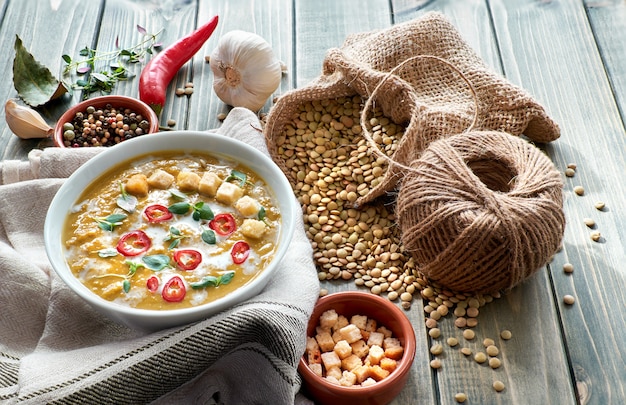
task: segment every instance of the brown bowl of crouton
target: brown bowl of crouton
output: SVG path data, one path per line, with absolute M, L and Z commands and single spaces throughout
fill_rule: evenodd
M 416 344 L 413 327 L 404 313 L 391 301 L 367 292 L 350 291 L 331 294 L 320 298 L 315 307 L 308 324 L 306 351 L 299 363 L 298 370 L 303 379 L 304 392 L 319 404 L 358 404 L 379 405 L 388 404 L 401 392 L 407 381 L 415 354 Z

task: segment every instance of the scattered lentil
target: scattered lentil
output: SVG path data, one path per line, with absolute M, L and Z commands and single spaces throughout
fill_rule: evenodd
M 500 392 L 504 390 L 505 388 L 504 382 L 497 380 L 493 382 L 493 385 L 492 385 L 495 391 Z
M 440 360 L 438 359 L 434 359 L 430 361 L 430 367 L 434 369 L 438 369 L 441 368 L 442 364 Z
M 494 357 L 498 355 L 499 353 L 499 349 L 494 345 L 492 344 L 486 347 L 486 352 L 489 356 Z
M 439 328 L 433 328 L 429 330 L 428 333 L 431 338 L 436 339 L 440 337 L 441 336 L 441 332 Z
M 496 357 L 491 357 L 488 362 L 489 366 L 493 369 L 496 369 L 500 367 L 501 365 L 501 360 Z
M 487 361 L 487 355 L 483 352 L 478 352 L 474 355 L 474 359 L 476 362 L 481 364 Z
M 568 167 L 565 171 L 565 175 L 568 177 L 574 177 L 575 173 L 575 170 L 571 168 Z
M 322 297 L 328 295 L 328 290 L 324 288 L 321 288 L 319 292 L 319 296 Z
M 483 341 L 483 345 L 484 347 L 488 347 L 495 344 L 494 340 L 490 338 L 485 338 Z
M 467 399 L 467 395 L 464 393 L 456 393 L 454 399 L 455 397 L 456 402 L 460 403 L 464 403 Z
M 563 266 L 563 271 L 568 274 L 573 273 L 574 269 L 574 266 L 570 263 L 565 263 Z
M 469 329 L 465 329 L 462 334 L 463 334 L 463 337 L 467 340 L 473 340 L 475 337 L 475 333 L 473 330 Z
M 600 201 L 599 201 L 595 203 L 594 206 L 597 210 L 602 211 L 605 207 L 605 203 Z
M 451 337 L 447 339 L 447 343 L 450 347 L 454 347 L 458 345 L 459 343 L 458 339 L 454 337 Z
M 574 170 L 578 169 L 577 168 L 577 165 L 574 163 L 569 163 L 568 165 L 567 163 L 567 168 Z
M 170 127 L 174 127 L 176 125 L 176 121 L 173 119 L 168 119 L 167 122 L 167 126 Z
M 563 297 L 563 302 L 568 305 L 570 305 L 574 304 L 575 300 L 574 296 L 568 294 Z
M 180 96 L 179 97 L 184 95 L 185 93 L 185 89 L 183 88 L 176 88 L 175 93 L 176 96 Z
M 584 195 L 585 190 L 584 189 L 582 186 L 575 186 L 573 189 L 573 190 L 576 194 L 580 196 Z
M 591 218 L 584 218 L 583 221 L 586 226 L 590 228 L 593 228 L 595 225 L 595 221 Z
M 590 237 L 593 241 L 597 242 L 600 241 L 601 237 L 601 233 L 598 231 L 593 231 L 595 232 L 591 232 Z
M 443 345 L 437 343 L 432 346 L 431 345 L 430 351 L 432 354 L 436 356 L 439 355 L 443 353 Z
M 508 340 L 512 338 L 512 332 L 509 330 L 503 330 L 502 332 L 501 330 L 500 337 L 504 340 Z
M 217 119 L 221 121 L 224 121 L 226 119 L 227 115 L 226 113 L 220 113 L 217 115 Z
M 471 355 L 472 353 L 471 349 L 468 347 L 464 347 L 460 349 L 461 353 L 467 356 Z

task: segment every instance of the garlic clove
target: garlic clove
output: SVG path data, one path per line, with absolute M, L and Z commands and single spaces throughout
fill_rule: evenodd
M 237 30 L 233 30 L 223 35 L 209 58 L 209 62 L 214 75 L 213 88 L 216 94 L 223 102 L 234 107 L 244 107 L 257 112 L 279 86 L 285 66 L 276 58 L 270 45 L 261 37 L 254 33 Z
M 53 133 L 54 129 L 50 127 L 38 112 L 31 108 L 17 104 L 13 99 L 9 99 L 5 104 L 5 113 L 6 121 L 9 127 L 14 134 L 23 139 L 42 138 L 50 137 Z

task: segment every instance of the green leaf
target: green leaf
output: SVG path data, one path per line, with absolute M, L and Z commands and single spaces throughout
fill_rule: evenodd
M 170 266 L 170 259 L 168 255 L 160 254 L 155 255 L 143 256 L 142 260 L 146 265 L 149 269 L 156 271 L 160 271 Z
M 205 288 L 209 286 L 215 286 L 219 285 L 219 281 L 217 277 L 213 276 L 204 276 L 200 281 L 196 282 L 191 282 L 190 285 L 192 288 L 197 289 Z
M 230 283 L 234 277 L 235 273 L 234 271 L 230 271 L 223 274 L 219 277 L 220 284 L 224 285 Z
M 204 242 L 208 244 L 212 245 L 216 244 L 216 236 L 214 231 L 210 229 L 207 229 L 202 232 L 201 237 Z
M 244 187 L 245 184 L 247 180 L 247 175 L 244 173 L 236 170 L 232 170 L 230 174 L 226 179 L 225 181 L 229 182 L 233 180 L 236 180 L 240 182 L 240 187 Z
M 182 201 L 186 201 L 187 199 L 187 195 L 180 191 L 176 189 L 170 189 L 169 191 L 172 197 L 175 199 Z
M 116 202 L 118 207 L 131 214 L 135 211 L 138 201 L 136 197 L 127 193 L 122 182 L 120 182 L 120 191 L 121 195 L 118 198 Z
M 191 207 L 190 203 L 184 202 L 178 202 L 180 203 L 176 203 L 169 206 L 168 209 L 171 213 L 176 214 L 183 215 L 187 213 Z
M 201 201 L 196 203 L 193 207 L 194 210 L 193 219 L 197 221 L 201 219 L 206 220 L 210 220 L 214 218 L 214 214 L 211 209 L 209 205 Z
M 123 291 L 126 293 L 128 293 L 130 289 L 131 285 L 130 281 L 127 279 L 126 278 L 123 282 Z
M 107 249 L 102 249 L 98 251 L 99 258 L 100 257 L 105 258 L 109 257 L 113 257 L 118 255 L 118 251 L 114 248 L 105 248 Z
M 21 98 L 30 106 L 35 107 L 42 105 L 65 94 L 69 89 L 65 84 L 56 79 L 48 69 L 37 61 L 26 49 L 23 45 L 22 41 L 17 34 L 14 46 L 15 52 L 15 57 L 13 63 L 13 80 L 14 86 Z

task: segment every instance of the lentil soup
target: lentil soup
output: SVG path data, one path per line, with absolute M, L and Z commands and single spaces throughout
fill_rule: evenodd
M 271 189 L 251 169 L 222 157 L 195 153 L 191 156 L 182 152 L 169 152 L 147 156 L 119 165 L 96 180 L 84 191 L 65 222 L 62 238 L 66 251 L 66 259 L 72 272 L 85 286 L 104 299 L 130 307 L 158 310 L 177 309 L 201 305 L 223 297 L 249 282 L 262 272 L 275 255 L 281 223 L 281 216 Z

